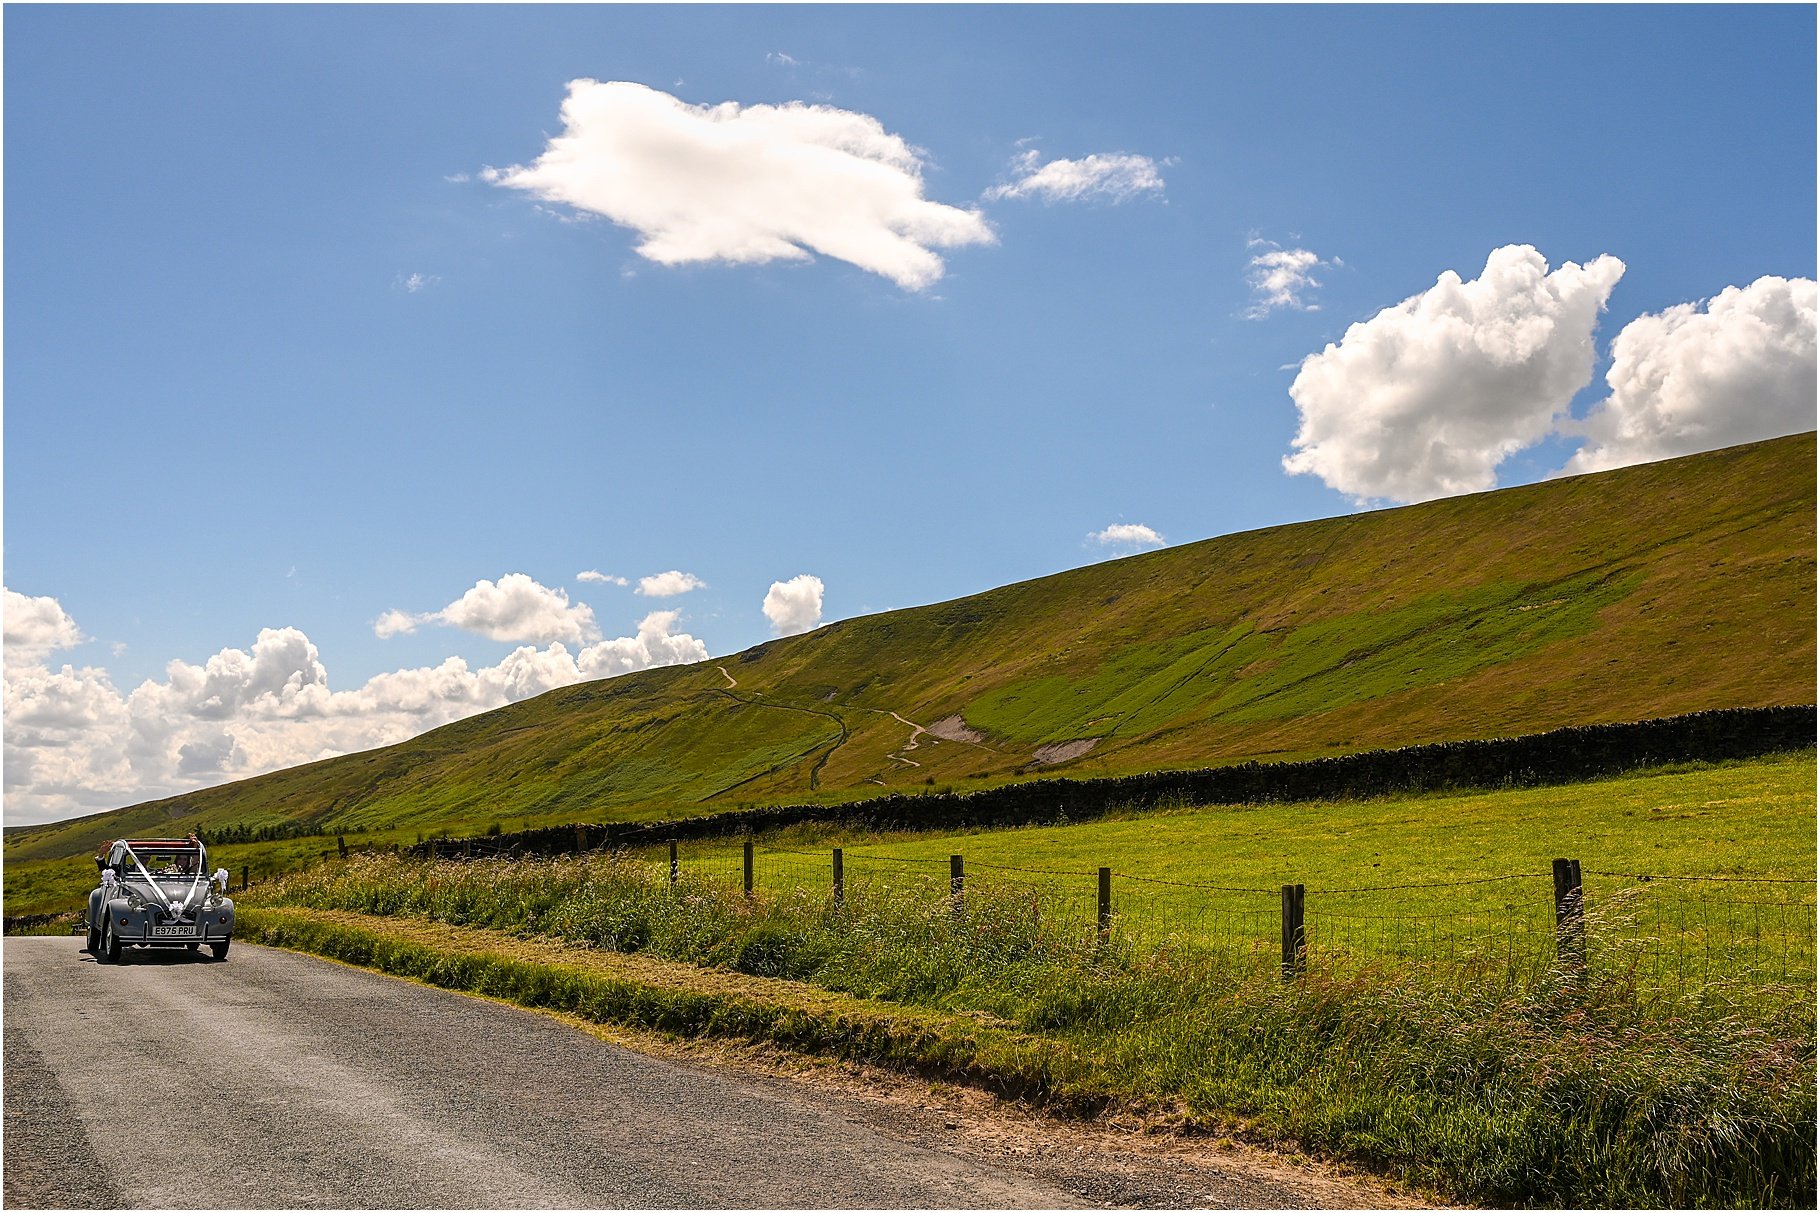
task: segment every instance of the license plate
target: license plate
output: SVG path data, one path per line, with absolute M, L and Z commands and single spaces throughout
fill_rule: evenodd
M 151 928 L 152 937 L 193 937 L 196 933 L 196 928 L 188 925 L 158 925 Z

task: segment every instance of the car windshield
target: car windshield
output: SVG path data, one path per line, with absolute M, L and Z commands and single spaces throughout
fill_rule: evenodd
M 135 849 L 134 853 L 149 875 L 156 877 L 193 878 L 199 867 L 197 850 L 193 848 L 178 849 Z

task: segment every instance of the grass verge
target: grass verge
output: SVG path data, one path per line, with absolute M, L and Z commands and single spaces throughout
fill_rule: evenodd
M 728 1037 L 881 1065 L 969 1085 L 1075 1114 L 1093 1115 L 1114 1103 L 1117 1093 L 1093 1075 L 1090 1065 L 1074 1049 L 1021 1032 L 991 1016 L 948 1013 L 866 1000 L 788 980 L 768 978 L 473 928 L 459 928 L 427 919 L 374 918 L 351 912 L 282 907 L 247 909 L 238 916 L 237 931 L 244 940 L 313 954 L 450 989 L 487 995 L 520 1005 L 568 1013 L 593 1023 L 616 1024 L 695 1037 Z

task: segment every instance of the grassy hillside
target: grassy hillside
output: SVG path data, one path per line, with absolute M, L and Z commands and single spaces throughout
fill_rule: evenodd
M 848 620 L 723 659 L 571 687 L 433 731 L 405 743 L 66 823 L 7 831 L 7 861 L 74 855 L 121 833 L 293 822 L 377 838 L 590 820 L 663 818 L 769 801 L 856 797 L 890 787 L 1023 777 L 1062 769 L 1079 776 L 1337 753 L 1425 742 L 1506 735 L 1728 707 L 1815 701 L 1815 441 L 1812 433 L 1660 463 L 1390 510 L 1226 536 L 1070 571 L 942 604 Z

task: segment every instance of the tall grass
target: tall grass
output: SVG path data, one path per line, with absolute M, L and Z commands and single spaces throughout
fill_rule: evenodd
M 616 859 L 427 864 L 377 856 L 290 877 L 260 898 L 283 904 L 431 918 L 813 983 L 829 990 L 1000 1019 L 1090 1059 L 1098 1090 L 1190 1125 L 1225 1125 L 1386 1170 L 1468 1200 L 1535 1205 L 1812 1206 L 1815 1194 L 1815 1026 L 1812 1002 L 1738 1004 L 1710 993 L 1646 998 L 1620 980 L 1586 980 L 1553 970 L 1506 982 L 1387 961 L 1315 969 L 1296 983 L 1228 954 L 1188 947 L 1161 951 L 1101 945 L 1069 919 L 1033 912 L 1029 899 L 972 889 L 958 908 L 935 886 L 859 884 L 842 905 L 805 889 L 745 898 L 736 885 L 686 876 L 673 886 L 662 867 Z

